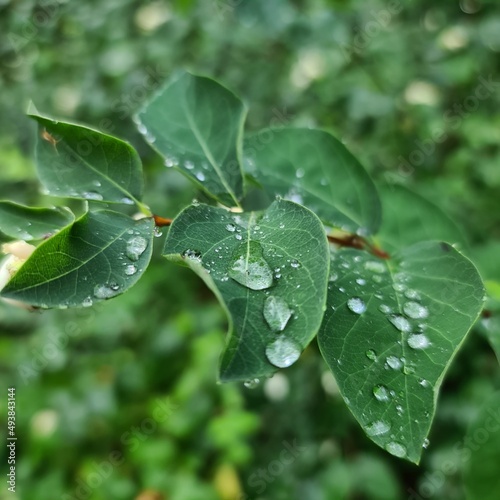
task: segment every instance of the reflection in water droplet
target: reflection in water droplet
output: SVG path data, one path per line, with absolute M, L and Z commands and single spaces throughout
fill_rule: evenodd
M 403 365 L 403 363 L 400 359 L 395 356 L 388 356 L 386 360 L 387 363 L 390 368 L 397 370 L 401 369 Z
M 430 342 L 427 336 L 423 334 L 413 334 L 415 335 L 411 335 L 408 339 L 408 344 L 411 348 L 416 349 L 424 349 L 430 346 Z
M 373 393 L 375 397 L 378 401 L 385 402 L 389 401 L 389 393 L 386 387 L 382 385 L 378 385 L 373 388 Z
M 388 318 L 391 323 L 399 330 L 403 332 L 410 332 L 411 330 L 411 326 L 408 320 L 402 316 L 400 315 L 393 315 Z
M 386 450 L 393 455 L 397 457 L 402 458 L 406 456 L 407 452 L 406 447 L 403 445 L 399 443 L 395 442 L 389 442 L 386 446 Z
M 380 420 L 381 421 L 376 421 L 368 425 L 365 429 L 368 435 L 369 436 L 374 437 L 372 436 L 377 436 L 385 434 L 391 429 L 391 425 L 387 422 Z
M 264 312 L 263 310 L 264 317 L 269 326 L 273 331 L 278 332 L 283 331 L 287 325 L 293 313 L 284 299 L 280 297 L 268 296 L 264 304 Z
M 361 298 L 356 297 L 352 298 L 351 298 L 347 301 L 347 305 L 349 309 L 353 312 L 357 314 L 361 314 L 365 312 L 367 308 L 366 304 L 365 304 Z
M 133 261 L 137 261 L 147 248 L 148 244 L 147 240 L 142 237 L 138 236 L 132 238 L 127 241 L 126 254 L 129 259 Z
M 297 361 L 301 353 L 301 348 L 294 340 L 281 336 L 278 339 L 267 345 L 265 353 L 268 359 L 274 366 L 281 368 L 285 368 L 290 366 Z
M 413 319 L 420 319 L 427 318 L 429 314 L 428 309 L 420 304 L 416 302 L 411 301 L 406 303 L 403 308 L 405 314 L 409 317 Z
M 137 273 L 137 267 L 134 265 L 127 265 L 125 269 L 125 273 L 127 276 L 131 276 Z
M 253 389 L 257 388 L 260 383 L 260 379 L 256 378 L 252 379 L 251 379 L 244 382 L 244 386 L 249 389 Z
M 94 296 L 99 299 L 108 299 L 115 296 L 119 294 L 119 286 L 115 283 L 107 283 L 109 284 L 97 285 L 94 289 Z
M 270 287 L 273 283 L 273 274 L 272 270 L 266 261 L 263 256 L 263 251 L 261 246 L 258 242 L 251 241 L 242 245 L 236 250 L 233 259 L 234 259 L 228 274 L 233 279 L 239 283 L 253 290 L 262 290 Z

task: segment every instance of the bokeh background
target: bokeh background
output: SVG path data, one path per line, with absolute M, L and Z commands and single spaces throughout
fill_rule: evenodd
M 33 155 L 36 127 L 23 115 L 31 99 L 41 112 L 103 128 L 131 142 L 143 157 L 148 187 L 146 200 L 157 214 L 174 217 L 197 193 L 182 176 L 166 169 L 136 131 L 130 116 L 179 68 L 214 77 L 239 94 L 250 106 L 247 131 L 270 125 L 316 126 L 334 131 L 380 183 L 402 183 L 431 200 L 461 224 L 470 241 L 470 253 L 487 281 L 500 283 L 500 113 L 500 6 L 497 0 L 386 1 L 338 0 L 182 0 L 176 1 L 98 0 L 0 0 L 0 196 L 35 206 L 62 202 L 42 196 L 35 175 Z M 331 500 L 466 499 L 462 475 L 468 461 L 457 451 L 484 400 L 500 387 L 498 362 L 484 335 L 484 321 L 475 328 L 445 380 L 429 444 L 419 468 L 390 456 L 369 441 L 350 415 L 314 344 L 296 365 L 251 389 L 238 384 L 216 385 L 217 360 L 224 342 L 226 322 L 223 312 L 203 283 L 187 270 L 161 260 L 157 252 L 150 269 L 130 293 L 92 309 L 32 313 L 0 304 L 0 372 L 2 391 L 11 385 L 17 388 L 17 493 L 8 493 L 4 479 L 0 484 L 0 498 L 39 500 L 69 499 L 116 500 L 199 500 L 288 499 Z M 5 443 L 6 393 L 0 406 L 1 442 Z M 1 445 L 2 471 L 6 449 Z

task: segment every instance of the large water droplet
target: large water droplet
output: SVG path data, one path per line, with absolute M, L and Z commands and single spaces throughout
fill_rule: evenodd
M 368 435 L 372 437 L 382 435 L 388 433 L 391 428 L 390 424 L 384 421 L 380 420 L 381 421 L 376 421 L 368 425 L 365 429 Z
M 392 441 L 394 442 L 389 442 L 386 446 L 386 450 L 393 455 L 397 457 L 402 458 L 406 456 L 407 455 L 407 451 L 405 446 L 399 443 Z
M 138 236 L 132 238 L 127 241 L 126 254 L 129 259 L 133 261 L 137 261 L 148 247 L 148 243 L 146 239 L 142 237 Z
M 268 359 L 274 366 L 281 368 L 285 368 L 290 366 L 297 361 L 301 353 L 301 348 L 296 342 L 291 339 L 281 336 L 278 339 L 267 345 L 265 352 Z
M 98 285 L 94 288 L 94 296 L 99 299 L 108 299 L 113 297 L 119 294 L 119 290 L 120 288 L 118 284 L 114 283 L 106 283 L 108 284 Z
M 393 315 L 388 318 L 391 323 L 399 330 L 403 332 L 410 332 L 411 330 L 411 326 L 408 320 L 402 316 L 400 315 Z
M 127 276 L 131 276 L 136 274 L 138 269 L 137 268 L 135 265 L 127 265 L 125 268 L 125 273 Z
M 402 368 L 403 367 L 403 363 L 400 358 L 398 358 L 395 356 L 388 356 L 386 360 L 388 366 L 393 369 L 398 370 Z
M 366 304 L 364 302 L 361 298 L 356 297 L 352 298 L 351 298 L 347 301 L 347 305 L 349 309 L 353 312 L 357 314 L 361 314 L 365 312 L 367 308 Z
M 263 313 L 266 321 L 271 329 L 276 332 L 283 331 L 285 328 L 293 313 L 284 299 L 280 297 L 270 296 L 265 300 Z
M 429 312 L 427 308 L 416 302 L 411 301 L 406 303 L 403 308 L 405 314 L 409 317 L 413 319 L 419 319 L 428 318 Z
M 386 271 L 386 267 L 382 262 L 374 261 L 366 261 L 364 265 L 365 269 L 372 272 L 379 273 L 383 273 Z
M 230 232 L 235 232 L 236 228 L 237 227 L 233 224 L 227 224 L 226 226 L 226 230 Z
M 378 385 L 373 388 L 373 393 L 375 397 L 378 401 L 385 402 L 389 401 L 389 392 L 387 388 L 382 385 Z
M 101 201 L 103 200 L 103 196 L 100 194 L 96 192 L 92 191 L 90 191 L 82 193 L 83 198 L 94 201 Z
M 249 240 L 248 244 L 243 244 L 238 248 L 233 257 L 234 260 L 228 273 L 230 277 L 239 283 L 253 290 L 262 290 L 270 287 L 273 283 L 273 274 L 272 270 L 264 258 L 261 245 L 257 242 Z
M 430 346 L 430 342 L 427 336 L 423 334 L 413 334 L 415 335 L 411 335 L 408 339 L 408 344 L 411 348 L 416 349 L 424 349 Z

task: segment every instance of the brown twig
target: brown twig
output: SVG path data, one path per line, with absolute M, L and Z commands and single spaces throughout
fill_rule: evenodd
M 157 227 L 167 227 L 171 225 L 173 221 L 173 219 L 168 218 L 164 218 L 160 216 L 156 215 L 153 215 L 154 220 Z
M 330 242 L 342 247 L 346 247 L 355 248 L 361 250 L 367 250 L 376 256 L 382 259 L 389 259 L 390 255 L 382 249 L 375 246 L 363 238 L 357 235 L 350 234 L 342 237 L 339 237 L 328 235 L 328 239 Z

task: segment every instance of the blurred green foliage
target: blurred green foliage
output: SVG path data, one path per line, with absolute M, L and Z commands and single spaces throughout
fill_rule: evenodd
M 166 169 L 136 132 L 130 117 L 178 67 L 217 78 L 251 103 L 247 130 L 279 124 L 328 128 L 341 138 L 380 183 L 401 183 L 430 199 L 461 224 L 485 280 L 500 281 L 500 242 L 499 167 L 500 7 L 495 0 L 389 2 L 352 0 L 192 0 L 142 2 L 135 0 L 0 1 L 0 196 L 35 206 L 62 202 L 40 196 L 33 166 L 35 128 L 23 114 L 30 99 L 45 113 L 84 122 L 130 141 L 140 151 L 145 164 L 148 201 L 156 213 L 172 217 L 197 194 L 182 176 Z M 500 384 L 497 360 L 477 327 L 451 369 L 444 386 L 429 446 L 420 469 L 393 458 L 371 444 L 350 415 L 314 345 L 297 364 L 251 390 L 234 384 L 215 385 L 217 358 L 224 342 L 225 318 L 214 298 L 196 277 L 156 256 L 151 269 L 132 291 L 106 305 L 91 309 L 29 313 L 0 303 L 0 369 L 4 387 L 17 388 L 17 494 L 12 496 L 1 482 L 0 498 L 49 500 L 65 498 L 165 500 L 258 499 L 465 499 L 461 476 L 466 460 L 457 450 L 481 404 Z M 5 407 L 2 403 L 0 437 L 5 444 Z M 95 487 L 77 490 L 89 480 Z M 119 455 L 119 465 L 108 465 Z

